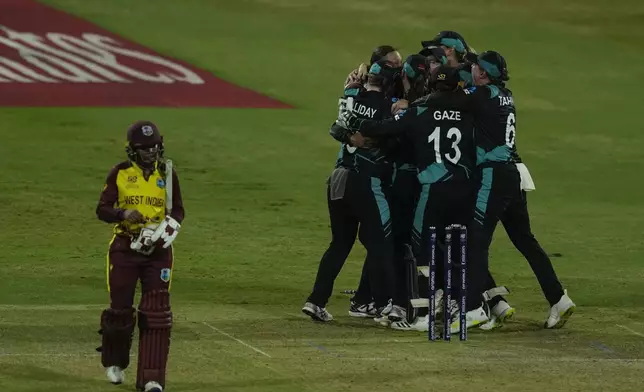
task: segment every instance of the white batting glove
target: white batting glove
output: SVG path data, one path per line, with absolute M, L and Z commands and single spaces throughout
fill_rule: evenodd
M 149 255 L 153 252 L 155 247 L 154 243 L 151 239 L 155 232 L 152 228 L 143 228 L 140 233 L 136 240 L 132 241 L 130 245 L 131 249 L 145 255 Z
M 175 219 L 170 216 L 166 216 L 164 220 L 155 231 L 151 238 L 152 242 L 155 243 L 159 240 L 163 242 L 163 248 L 166 249 L 171 246 L 172 243 L 176 238 L 179 232 L 181 225 Z

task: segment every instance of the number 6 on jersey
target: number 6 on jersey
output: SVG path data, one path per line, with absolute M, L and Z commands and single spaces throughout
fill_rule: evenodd
M 515 127 L 516 122 L 514 113 L 509 113 L 506 124 L 506 132 L 505 137 L 506 141 L 506 145 L 511 148 L 514 147 L 516 134 Z

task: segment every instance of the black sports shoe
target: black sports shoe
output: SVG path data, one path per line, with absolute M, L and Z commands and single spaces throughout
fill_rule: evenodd
M 351 299 L 350 304 L 349 315 L 353 317 L 363 318 L 374 317 L 376 314 L 376 310 L 375 305 L 373 302 L 366 304 L 360 304 L 352 300 Z

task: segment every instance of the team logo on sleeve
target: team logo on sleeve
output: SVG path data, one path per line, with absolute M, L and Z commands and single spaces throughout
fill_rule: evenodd
M 162 268 L 160 274 L 160 278 L 163 282 L 167 282 L 166 283 L 170 281 L 171 273 L 171 269 L 169 268 Z
M 157 182 L 157 186 L 162 189 L 165 188 L 165 182 L 163 178 L 158 178 L 156 184 Z

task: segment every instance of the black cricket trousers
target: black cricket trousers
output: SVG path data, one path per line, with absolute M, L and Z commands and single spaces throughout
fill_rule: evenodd
M 508 206 L 501 216 L 501 221 L 507 233 L 509 238 L 515 247 L 524 257 L 528 262 L 540 285 L 545 297 L 551 306 L 557 303 L 564 294 L 563 288 L 557 276 L 550 259 L 535 237 L 531 230 L 529 213 L 527 203 L 527 195 L 525 191 L 521 191 L 520 195 L 511 200 Z M 496 283 L 490 273 L 487 290 L 496 286 Z M 501 298 L 490 302 L 490 306 L 494 306 Z
M 416 248 L 415 253 L 419 255 L 418 265 L 429 266 L 430 258 L 430 227 L 436 227 L 437 243 L 435 255 L 436 259 L 436 282 L 437 288 L 442 288 L 443 284 L 444 240 L 446 227 L 453 224 L 467 225 L 471 219 L 474 194 L 473 181 L 465 179 L 455 179 L 429 184 L 423 184 L 415 215 L 412 236 L 413 241 Z M 452 287 L 460 287 L 460 273 L 453 273 Z M 420 292 L 425 293 L 427 289 L 427 279 L 419 279 Z M 458 252 L 454 250 L 453 257 L 454 267 L 458 268 Z M 458 243 L 458 232 L 457 230 L 455 242 Z
M 405 306 L 408 300 L 410 288 L 406 279 L 405 244 L 411 245 L 411 232 L 415 210 L 420 190 L 420 185 L 417 178 L 417 169 L 407 169 L 396 169 L 390 191 L 386 193 L 391 213 L 394 251 L 393 262 L 397 281 L 395 285 L 396 290 L 392 299 L 395 305 Z M 359 304 L 366 304 L 372 301 L 368 264 L 365 260 L 358 289 L 352 300 Z
M 553 304 L 557 302 L 563 294 L 563 290 L 556 276 L 550 260 L 531 232 L 525 192 L 520 190 L 520 175 L 514 163 L 493 163 L 479 168 L 480 181 L 477 192 L 473 218 L 469 226 L 468 250 L 469 256 L 468 281 L 469 286 L 468 295 L 468 310 L 473 310 L 482 304 L 482 292 L 497 286 L 489 271 L 489 249 L 497 223 L 501 220 L 512 242 L 528 261 L 534 272 L 549 302 Z M 494 306 L 503 297 L 498 297 L 488 305 Z
M 349 170 L 343 197 L 336 200 L 331 199 L 331 183 L 327 189 L 327 196 L 332 235 L 331 243 L 321 259 L 313 290 L 307 301 L 319 306 L 325 307 L 332 293 L 334 282 L 342 268 L 354 244 L 357 236 L 367 251 L 366 265 L 368 269 L 371 292 L 376 307 L 385 307 L 395 291 L 395 282 L 392 262 L 393 258 L 393 238 L 390 211 L 381 179 Z M 340 168 L 335 170 L 348 170 Z

